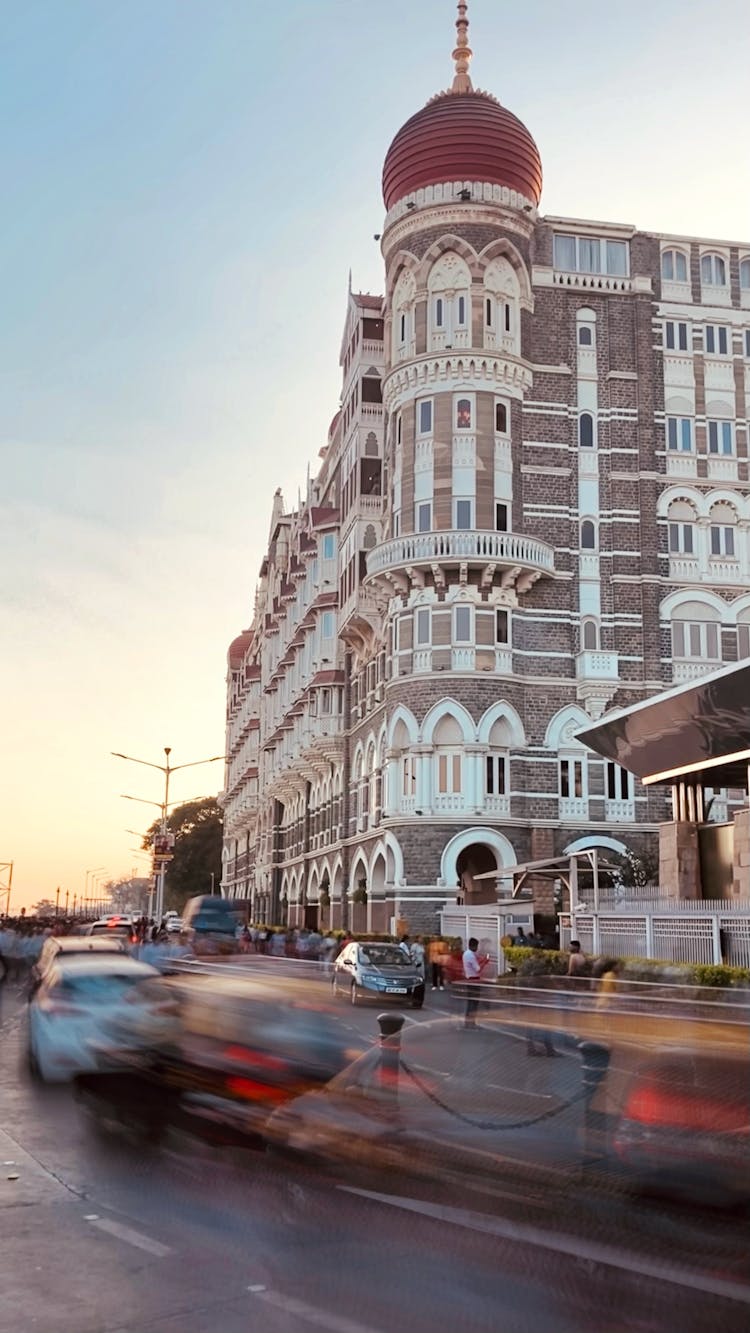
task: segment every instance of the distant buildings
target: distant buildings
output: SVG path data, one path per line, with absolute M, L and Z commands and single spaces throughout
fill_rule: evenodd
M 229 651 L 223 889 L 254 900 L 255 918 L 383 929 L 397 916 L 427 926 L 440 898 L 486 899 L 473 876 L 481 871 L 559 854 L 572 845 L 643 851 L 668 813 L 664 792 L 640 788 L 624 770 L 585 751 L 575 734 L 593 718 L 750 652 L 750 504 L 747 397 L 750 386 L 750 246 L 638 231 L 630 225 L 540 215 L 541 161 L 526 127 L 489 95 L 471 89 L 464 5 L 459 5 L 456 79 L 400 129 L 387 153 L 384 169 L 384 298 L 350 293 L 341 348 L 342 401 L 300 510 L 287 511 L 277 491 L 251 626 Z M 537 903 L 553 910 L 550 883 L 537 886 Z M 718 792 L 712 817 L 726 815 L 727 792 Z

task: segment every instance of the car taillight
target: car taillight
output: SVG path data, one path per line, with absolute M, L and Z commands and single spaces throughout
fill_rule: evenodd
M 737 1102 L 715 1099 L 704 1093 L 693 1093 L 689 1090 L 677 1090 L 658 1084 L 643 1084 L 632 1090 L 625 1105 L 624 1118 L 646 1126 L 678 1128 L 697 1131 L 736 1132 L 749 1130 L 747 1106 Z

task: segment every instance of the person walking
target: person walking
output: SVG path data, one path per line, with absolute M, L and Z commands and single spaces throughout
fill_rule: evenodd
M 479 984 L 481 973 L 481 965 L 477 954 L 478 942 L 476 938 L 472 937 L 468 941 L 467 947 L 462 957 L 464 977 L 467 984 L 466 999 L 466 1009 L 464 1025 L 464 1029 L 477 1029 L 476 1014 L 478 1010 L 480 997 Z
M 423 979 L 425 979 L 425 951 L 421 936 L 417 936 L 411 946 L 411 960 Z
M 445 989 L 444 980 L 444 961 L 446 949 L 442 939 L 433 937 L 428 946 L 428 959 L 431 971 L 432 990 Z

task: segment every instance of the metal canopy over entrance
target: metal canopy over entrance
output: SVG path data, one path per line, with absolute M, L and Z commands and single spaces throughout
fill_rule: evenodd
M 613 712 L 594 725 L 578 732 L 577 739 L 599 754 L 635 774 L 644 784 L 689 782 L 695 785 L 748 789 L 750 757 L 750 661 L 744 661 L 704 676 L 625 709 Z
M 528 876 L 545 879 L 559 880 L 570 896 L 571 911 L 577 910 L 579 902 L 578 888 L 579 880 L 579 862 L 582 861 L 591 872 L 594 903 L 597 910 L 599 902 L 599 873 L 603 870 L 613 870 L 618 868 L 599 859 L 599 848 L 592 847 L 575 851 L 559 857 L 507 866 L 495 871 L 485 872 L 474 876 L 474 880 L 512 881 L 511 900 L 520 900 L 520 895 Z

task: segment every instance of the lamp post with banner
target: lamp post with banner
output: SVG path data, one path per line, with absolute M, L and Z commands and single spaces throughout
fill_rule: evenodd
M 156 769 L 164 774 L 165 783 L 164 798 L 161 803 L 148 801 L 143 802 L 158 805 L 161 811 L 161 826 L 159 832 L 153 836 L 153 850 L 156 897 L 156 919 L 160 922 L 163 917 L 166 874 L 168 862 L 173 858 L 174 836 L 168 828 L 167 817 L 170 804 L 176 804 L 168 799 L 171 773 L 184 769 L 224 760 L 224 755 L 214 756 L 201 760 L 178 765 L 170 765 L 171 747 L 164 747 L 165 764 L 158 764 L 129 756 L 119 752 L 111 752 L 113 756 Z M 143 798 L 127 797 L 126 799 L 138 800 Z M 186 803 L 182 801 L 177 804 Z

